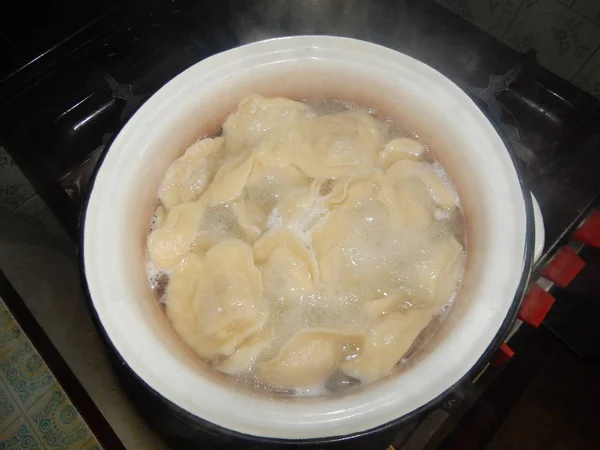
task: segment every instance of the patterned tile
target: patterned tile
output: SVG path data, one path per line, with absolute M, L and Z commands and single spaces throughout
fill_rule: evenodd
M 436 2 L 466 19 L 483 30 L 500 39 L 505 33 L 518 10 L 519 6 L 523 0 L 436 0 Z
M 22 330 L 0 297 L 0 337 L 3 349 L 8 347 L 8 351 L 0 355 L 0 450 L 16 449 L 65 450 L 102 450 L 94 436 L 27 337 Z M 19 333 L 13 332 L 18 327 Z
M 575 0 L 572 5 L 571 8 L 573 11 L 594 22 L 595 24 L 600 25 L 600 1 L 596 0 Z
M 47 368 L 39 355 L 28 340 L 23 340 L 18 344 L 0 361 L 0 379 L 5 385 L 7 390 L 18 403 L 19 407 L 24 410 L 30 406 L 44 394 L 54 382 L 53 376 Z
M 0 386 L 0 435 L 6 427 L 10 426 L 15 419 L 20 416 L 20 412 L 16 404 L 10 395 L 1 383 Z
M 0 450 L 16 450 L 20 449 L 35 450 L 45 450 L 45 448 L 37 436 L 28 423 L 25 417 L 21 417 L 8 428 L 0 433 Z
M 29 182 L 22 172 L 3 147 L 0 147 L 0 205 L 13 210 L 17 208 L 35 195 L 35 191 L 33 187 Z
M 66 395 L 58 385 L 55 385 L 27 411 L 27 415 L 37 434 L 48 449 L 58 449 L 63 450 L 79 448 L 85 443 L 92 438 L 92 434 Z
M 540 64 L 562 77 L 569 80 L 577 73 L 592 54 L 600 45 L 600 28 L 579 16 L 562 4 L 549 0 L 525 0 L 515 19 L 504 37 L 503 41 L 517 50 L 522 52 L 532 49 L 537 50 L 537 57 Z
M 581 70 L 573 79 L 573 83 L 589 93 L 599 98 L 600 98 L 600 50 L 598 50 L 588 62 L 584 66 Z
M 21 329 L 6 307 L 3 302 L 0 301 L 0 357 L 8 353 L 17 345 L 25 339 Z
M 16 210 L 17 214 L 27 217 L 37 223 L 47 231 L 54 236 L 63 239 L 67 237 L 67 235 L 64 229 L 60 224 L 57 219 L 42 199 L 37 195 L 35 195 Z

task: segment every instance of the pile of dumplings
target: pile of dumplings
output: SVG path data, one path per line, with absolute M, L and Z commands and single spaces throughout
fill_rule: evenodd
M 303 102 L 254 95 L 243 100 L 224 123 L 220 137 L 200 139 L 167 169 L 159 190 L 159 200 L 147 241 L 149 264 L 169 278 L 162 300 L 170 323 L 188 347 L 222 373 L 249 377 L 266 386 L 297 393 L 322 389 L 334 380 L 368 383 L 391 374 L 421 332 L 455 295 L 462 275 L 465 253 L 456 236 L 456 227 L 448 226 L 443 217 L 455 217 L 459 210 L 458 198 L 439 165 L 425 160 L 426 148 L 416 139 L 394 136 L 390 124 L 359 108 L 347 108 L 337 113 L 317 114 L 314 108 Z

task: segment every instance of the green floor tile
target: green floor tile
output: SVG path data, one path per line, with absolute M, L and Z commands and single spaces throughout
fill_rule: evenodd
M 0 434 L 0 450 L 15 450 L 19 449 L 38 450 L 44 450 L 45 448 L 37 436 L 29 425 L 25 417 L 21 416 L 9 426 L 9 427 Z
M 51 387 L 54 382 L 54 378 L 43 362 L 41 358 L 27 339 L 21 338 L 19 343 L 12 348 L 12 351 L 5 355 L 0 362 L 0 380 L 22 410 L 26 410 L 46 392 Z
M 0 382 L 0 432 L 14 422 L 16 418 L 21 416 L 20 410 L 5 387 Z
M 0 450 L 18 449 L 41 450 L 102 450 L 100 446 L 88 427 L 39 354 L 22 331 L 14 318 L 0 298 Z
M 21 338 L 23 338 L 23 334 L 21 329 L 8 310 L 0 300 L 0 358 L 10 352 L 14 347 L 16 345 L 21 342 Z
M 26 413 L 38 436 L 40 437 L 47 448 L 55 449 L 62 449 L 79 448 L 92 437 L 90 430 L 79 416 L 79 415 L 62 390 L 59 385 L 54 385 L 51 390 L 38 400 Z

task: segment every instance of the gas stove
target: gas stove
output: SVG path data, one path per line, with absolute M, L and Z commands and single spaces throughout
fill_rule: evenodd
M 542 313 L 520 315 L 528 325 L 516 328 L 509 344 L 515 351 L 545 342 L 546 335 L 555 334 L 582 357 L 597 357 L 596 348 L 589 348 L 589 334 L 574 333 L 564 316 L 583 318 L 591 305 L 587 294 L 579 292 L 581 302 L 566 308 L 562 297 L 571 295 L 567 289 L 558 290 L 565 268 L 551 274 L 547 266 L 558 263 L 568 245 L 566 267 L 577 276 L 577 258 L 598 259 L 592 248 L 600 245 L 594 238 L 573 240 L 573 231 L 582 224 L 598 200 L 600 157 L 600 130 L 593 125 L 600 117 L 599 101 L 540 67 L 534 53 L 522 54 L 512 50 L 431 1 L 396 1 L 322 0 L 303 2 L 280 0 L 242 2 L 238 1 L 155 0 L 143 2 L 92 2 L 83 9 L 70 0 L 31 15 L 25 9 L 13 25 L 17 30 L 27 19 L 38 24 L 37 31 L 15 43 L 9 25 L 0 37 L 13 54 L 8 55 L 10 63 L 0 68 L 0 139 L 70 234 L 78 237 L 79 218 L 88 190 L 89 181 L 100 156 L 134 111 L 168 80 L 195 63 L 217 52 L 259 39 L 296 34 L 333 34 L 372 41 L 398 50 L 433 66 L 465 90 L 489 117 L 516 152 L 527 183 L 539 202 L 545 220 L 546 246 L 535 271 L 535 302 L 546 299 Z M 448 422 L 459 423 L 485 398 L 493 398 L 505 371 L 499 363 L 513 352 L 506 346 L 493 368 L 460 388 L 440 409 L 369 444 L 371 449 L 388 443 L 397 449 L 430 446 L 450 429 Z M 144 403 L 143 393 L 132 393 L 134 401 Z M 541 330 L 530 327 L 546 318 Z M 531 337 L 545 330 L 544 338 Z M 447 438 L 442 445 L 454 449 Z M 557 303 L 544 318 L 555 298 Z

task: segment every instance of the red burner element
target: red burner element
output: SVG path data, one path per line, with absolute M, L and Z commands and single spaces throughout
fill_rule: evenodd
M 496 367 L 502 366 L 509 360 L 514 356 L 514 352 L 506 343 L 502 343 L 500 347 L 497 351 L 492 358 L 490 362 L 491 366 Z
M 583 224 L 575 231 L 573 237 L 580 242 L 597 248 L 600 247 L 600 214 L 594 210 L 585 220 Z
M 585 266 L 585 262 L 570 248 L 565 246 L 560 249 L 557 253 L 544 268 L 540 274 L 560 287 L 565 288 Z
M 524 299 L 518 314 L 518 318 L 529 325 L 538 328 L 551 308 L 555 301 L 554 297 L 536 284 L 534 284 L 530 289 Z

